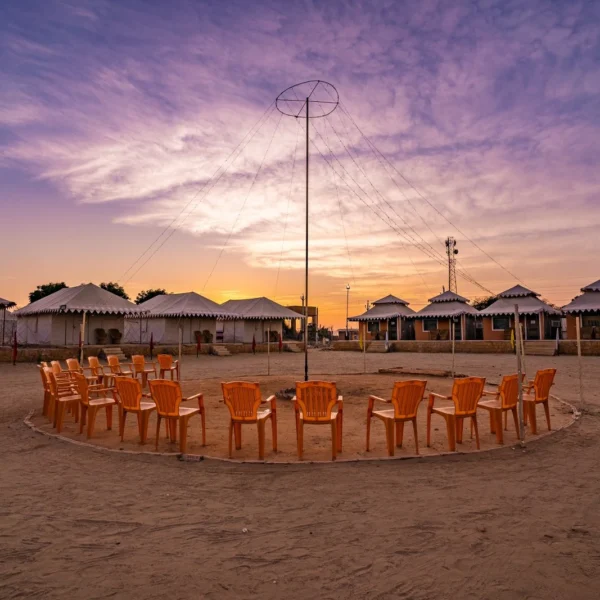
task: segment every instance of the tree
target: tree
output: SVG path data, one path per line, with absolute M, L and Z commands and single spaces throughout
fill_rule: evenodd
M 480 297 L 473 299 L 472 306 L 478 310 L 482 310 L 486 308 L 495 302 L 499 297 L 492 295 L 490 296 Z
M 140 304 L 156 296 L 162 295 L 166 295 L 168 292 L 164 289 L 159 288 L 155 289 L 151 289 L 140 291 L 135 299 L 135 303 L 139 305 Z
M 30 303 L 32 303 L 43 298 L 60 290 L 68 287 L 65 282 L 53 282 L 37 286 L 36 290 L 30 293 L 29 296 Z
M 111 282 L 105 283 L 104 282 L 100 284 L 101 288 L 112 293 L 121 297 L 127 300 L 131 300 L 128 294 L 127 294 L 122 286 L 115 282 Z

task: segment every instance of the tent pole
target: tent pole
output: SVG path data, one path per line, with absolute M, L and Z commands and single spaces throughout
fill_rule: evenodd
M 450 329 L 452 345 L 452 368 L 451 370 L 453 379 L 455 376 L 455 327 L 454 318 L 450 318 Z
M 524 437 L 525 433 L 524 429 L 523 408 L 523 389 L 522 376 L 523 372 L 522 367 L 522 335 L 520 323 L 518 304 L 514 304 L 514 311 L 515 321 L 518 325 L 515 330 L 517 336 L 516 343 L 517 369 L 518 371 L 518 405 L 519 427 L 519 434 L 521 447 L 525 447 L 525 441 Z
M 267 352 L 267 363 L 268 371 L 267 375 L 270 375 L 270 322 L 269 320 L 268 329 Z
M 576 331 L 577 347 L 578 361 L 579 383 L 580 405 L 580 411 L 582 411 L 584 406 L 584 398 L 583 375 L 582 358 L 580 329 L 581 327 L 581 316 L 578 314 L 576 317 Z
M 80 355 L 79 360 L 81 365 L 83 364 L 83 360 L 85 337 L 86 312 L 84 310 L 83 315 L 81 329 L 81 336 Z
M 307 96 L 306 101 L 306 203 L 305 226 L 305 308 L 304 331 L 305 358 L 304 371 L 304 380 L 308 381 L 309 377 L 308 368 L 308 302 L 309 298 L 308 293 L 308 279 L 309 245 L 309 99 Z
M 181 323 L 179 323 L 179 333 L 178 354 L 178 363 L 180 371 L 179 374 L 179 379 L 181 382 L 181 369 L 182 347 L 182 341 L 183 331 L 181 325 Z
M 4 346 L 5 335 L 5 331 L 6 313 L 6 308 L 7 307 L 3 306 L 3 316 L 2 335 L 2 344 L 0 345 Z

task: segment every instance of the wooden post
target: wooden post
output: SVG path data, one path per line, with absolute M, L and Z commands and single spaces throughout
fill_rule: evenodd
M 451 338 L 452 356 L 452 368 L 451 370 L 453 379 L 455 376 L 455 326 L 454 319 L 450 317 L 450 334 Z
M 270 322 L 269 320 L 268 329 L 267 352 L 267 362 L 268 370 L 267 375 L 271 376 L 270 375 Z
M 2 335 L 2 341 L 1 345 L 4 346 L 5 332 L 6 312 L 6 308 L 7 307 L 3 306 L 3 316 Z
M 179 379 L 181 382 L 181 370 L 182 348 L 182 341 L 183 331 L 180 322 L 179 327 L 179 334 L 178 355 L 178 363 L 180 371 L 179 372 Z
M 516 343 L 517 368 L 518 372 L 518 404 L 519 430 L 521 447 L 525 447 L 524 432 L 523 403 L 522 364 L 521 357 L 522 359 L 522 335 L 519 316 L 518 304 L 514 304 L 515 323 L 519 325 L 514 329 L 517 336 Z
M 583 410 L 584 404 L 583 372 L 582 362 L 581 341 L 580 329 L 581 327 L 581 316 L 577 314 L 576 319 L 576 330 L 577 348 L 578 360 L 579 382 L 580 406 L 580 410 Z
M 84 310 L 83 315 L 81 327 L 81 338 L 80 355 L 79 359 L 81 367 L 82 365 L 83 367 L 83 356 L 84 352 L 83 348 L 85 343 L 85 331 L 86 317 L 86 313 Z
M 364 324 L 363 333 L 363 371 L 366 375 L 366 345 L 367 323 L 365 320 Z

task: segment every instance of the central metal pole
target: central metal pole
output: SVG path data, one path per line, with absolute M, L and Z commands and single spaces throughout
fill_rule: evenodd
M 348 284 L 346 287 L 347 293 L 346 314 L 346 339 L 348 342 L 349 338 L 348 326 L 349 312 L 349 295 L 350 287 Z
M 306 221 L 305 226 L 306 230 L 305 253 L 305 308 L 304 331 L 305 355 L 305 369 L 304 380 L 308 381 L 309 377 L 308 372 L 308 284 L 309 236 L 309 99 L 307 96 L 306 101 Z

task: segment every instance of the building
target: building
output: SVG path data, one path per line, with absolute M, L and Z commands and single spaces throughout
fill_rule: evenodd
M 223 323 L 223 343 L 251 343 L 254 339 L 257 343 L 266 342 L 270 333 L 272 343 L 276 342 L 283 333 L 283 326 L 284 320 L 303 318 L 295 312 L 265 297 L 251 299 L 229 300 L 220 306 L 233 315 L 242 320 L 230 320 Z
M 126 319 L 125 341 L 129 343 L 149 343 L 151 337 L 154 343 L 167 344 L 178 344 L 181 330 L 181 339 L 183 344 L 195 344 L 199 335 L 202 342 L 209 343 L 216 340 L 217 328 L 217 320 L 233 320 L 235 316 L 215 302 L 192 291 L 185 293 L 169 294 L 156 296 L 139 305 L 139 309 L 143 312 L 143 316 L 138 316 Z
M 372 307 L 362 314 L 357 316 L 349 317 L 348 321 L 359 322 L 359 338 L 369 340 L 385 339 L 387 334 L 388 340 L 414 339 L 414 324 L 409 318 L 417 313 L 408 307 L 409 303 L 393 295 L 389 295 L 374 302 Z
M 314 306 L 292 305 L 285 308 L 297 313 L 296 317 L 291 319 L 290 320 L 289 334 L 293 340 L 299 340 L 303 338 L 303 327 L 302 316 L 306 316 L 308 320 L 308 325 L 309 341 L 316 341 L 316 337 L 318 334 L 318 313 L 319 315 L 318 307 Z
M 125 316 L 138 313 L 138 307 L 131 302 L 91 283 L 74 287 L 62 289 L 16 311 L 18 343 L 22 345 L 38 345 L 67 346 L 79 344 L 81 327 L 85 318 L 84 344 L 120 344 L 123 335 Z
M 359 329 L 348 328 L 348 329 L 343 328 L 337 330 L 337 339 L 340 341 L 359 341 Z
M 16 319 L 15 314 L 7 310 L 17 305 L 12 301 L 0 298 L 0 326 L 1 330 L 0 345 L 10 344 L 13 340 L 14 332 L 16 329 Z
M 480 313 L 475 308 L 468 304 L 468 299 L 450 291 L 446 291 L 428 300 L 429 304 L 415 314 L 413 318 L 415 323 L 415 339 L 420 341 L 431 340 L 452 340 L 450 333 L 452 324 L 454 325 L 454 340 L 472 340 L 477 339 L 477 319 Z
M 492 304 L 479 312 L 483 320 L 483 334 L 485 340 L 506 340 L 511 339 L 511 331 L 514 327 L 514 319 L 515 305 L 518 305 L 523 333 L 523 340 L 555 340 L 561 329 L 561 312 L 548 304 L 539 299 L 539 294 L 520 285 L 516 285 L 498 295 L 498 299 Z
M 581 339 L 595 339 L 600 340 L 600 280 L 581 288 L 582 294 L 578 296 L 574 299 L 561 310 L 566 314 L 567 328 L 567 339 L 577 339 L 576 324 L 576 316 L 579 315 L 581 320 L 580 328 L 580 335 Z

